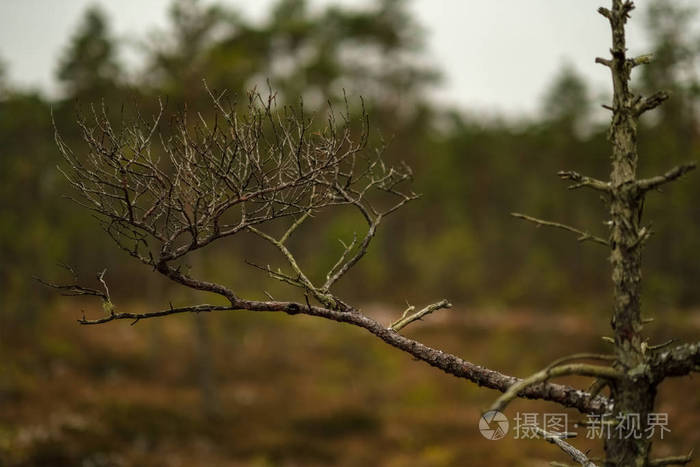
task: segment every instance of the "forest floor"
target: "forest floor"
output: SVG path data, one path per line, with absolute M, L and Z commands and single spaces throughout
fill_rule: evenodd
M 442 373 L 390 347 L 360 329 L 303 316 L 243 313 L 175 317 L 131 323 L 117 322 L 95 327 L 77 326 L 78 311 L 64 307 L 7 336 L 0 344 L 0 466 L 304 466 L 327 465 L 354 466 L 459 466 L 470 465 L 537 466 L 568 459 L 553 446 L 539 440 L 514 439 L 512 432 L 498 442 L 484 439 L 478 430 L 479 415 L 499 394 Z M 478 309 L 458 306 L 405 329 L 404 334 L 472 361 L 512 375 L 526 376 L 563 355 L 582 351 L 609 352 L 601 336 L 608 333 L 606 319 L 565 311 Z M 700 445 L 700 377 L 671 380 L 660 389 L 656 412 L 668 414 L 668 432 L 653 445 L 657 455 L 683 454 Z M 654 344 L 672 338 L 697 341 L 700 334 L 700 310 L 657 313 L 657 324 L 648 327 Z M 202 403 L 200 355 L 196 337 L 195 319 L 205 319 L 211 332 L 210 359 L 217 400 L 209 404 L 210 416 Z M 549 403 L 516 400 L 506 411 L 512 427 L 516 413 L 567 413 L 570 429 L 582 416 Z M 572 443 L 598 457 L 602 443 L 587 439 L 585 430 Z M 367 312 L 387 324 L 399 311 L 391 313 L 379 305 L 369 305 Z M 562 381 L 585 388 L 590 380 L 571 378 Z

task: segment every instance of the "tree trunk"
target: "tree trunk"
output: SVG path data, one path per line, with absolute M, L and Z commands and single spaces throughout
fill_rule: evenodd
M 611 384 L 611 395 L 614 402 L 614 409 L 610 421 L 617 423 L 629 416 L 639 421 L 639 430 L 643 435 L 638 439 L 634 436 L 627 436 L 627 431 L 613 429 L 605 444 L 606 465 L 627 466 L 643 466 L 647 464 L 651 443 L 644 431 L 647 426 L 647 414 L 653 411 L 656 388 L 644 370 L 647 363 L 642 335 L 641 302 L 641 253 L 645 231 L 641 225 L 644 197 L 637 186 L 636 175 L 638 158 L 637 147 L 637 114 L 635 108 L 635 97 L 630 91 L 628 85 L 633 64 L 626 56 L 625 33 L 624 29 L 628 13 L 633 7 L 631 3 L 620 0 L 613 0 L 613 9 L 606 14 L 604 9 L 600 12 L 610 19 L 613 37 L 612 59 L 606 63 L 611 69 L 614 89 L 613 114 L 609 137 L 613 146 L 612 158 L 610 216 L 610 258 L 614 288 L 614 308 L 611 323 L 613 331 L 618 361 L 616 367 L 626 376 Z

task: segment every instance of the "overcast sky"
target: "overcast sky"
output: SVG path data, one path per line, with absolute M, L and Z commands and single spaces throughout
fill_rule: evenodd
M 539 100 L 552 78 L 565 62 L 573 65 L 595 89 L 605 90 L 609 87 L 607 70 L 593 62 L 595 56 L 606 55 L 609 48 L 609 31 L 606 21 L 596 13 L 597 7 L 608 2 L 603 0 L 413 0 L 412 9 L 417 19 L 427 29 L 428 57 L 444 72 L 445 82 L 435 93 L 438 100 L 456 103 L 463 108 L 515 116 L 536 111 Z M 17 84 L 55 90 L 54 74 L 57 59 L 88 5 L 98 3 L 107 11 L 112 21 L 113 30 L 120 38 L 137 39 L 155 27 L 167 28 L 167 10 L 170 0 L 0 0 L 0 57 L 8 66 L 10 79 Z M 640 0 L 641 11 L 636 11 L 629 30 L 629 42 L 632 54 L 644 52 L 649 43 L 643 33 L 645 0 Z M 258 20 L 264 17 L 274 0 L 222 0 Z M 332 3 L 354 6 L 368 5 L 368 0 L 310 0 L 311 5 L 317 8 Z

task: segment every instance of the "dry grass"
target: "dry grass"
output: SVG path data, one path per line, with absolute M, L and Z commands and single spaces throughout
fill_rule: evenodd
M 125 323 L 113 323 L 99 327 L 79 327 L 73 320 L 74 311 L 59 310 L 30 328 L 19 329 L 0 346 L 0 466 L 106 466 L 137 465 L 160 466 L 369 465 L 392 466 L 513 465 L 546 465 L 546 460 L 565 460 L 552 446 L 540 441 L 514 440 L 486 441 L 476 429 L 480 411 L 491 403 L 497 394 L 438 372 L 385 345 L 359 330 L 302 316 L 254 315 L 250 313 L 205 316 L 212 330 L 213 364 L 220 401 L 219 416 L 206 417 L 200 399 L 193 315 L 141 322 L 132 327 Z M 523 376 L 572 351 L 604 351 L 606 345 L 600 338 L 606 327 L 590 325 L 590 317 L 563 312 L 537 312 L 529 310 L 469 310 L 461 307 L 405 331 L 428 343 L 505 372 Z M 669 382 L 661 391 L 657 412 L 668 412 L 671 432 L 654 446 L 659 454 L 682 453 L 700 444 L 700 386 L 696 377 Z M 700 312 L 674 314 L 655 343 L 670 335 L 697 340 Z M 519 401 L 507 412 L 561 412 L 551 404 Z M 379 306 L 368 306 L 369 312 L 388 322 L 391 314 Z M 600 445 L 583 439 L 575 442 L 579 447 L 592 448 L 592 455 L 600 454 Z M 568 411 L 570 420 L 578 419 L 576 413 Z M 585 379 L 568 381 L 585 385 Z

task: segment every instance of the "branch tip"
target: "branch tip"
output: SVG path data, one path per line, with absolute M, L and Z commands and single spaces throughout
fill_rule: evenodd
M 609 246 L 609 242 L 601 237 L 595 236 L 589 233 L 567 225 L 555 222 L 543 220 L 519 213 L 511 213 L 511 216 L 531 222 L 539 226 L 546 226 L 568 231 L 578 235 L 577 240 L 580 241 L 591 241 L 605 246 Z
M 421 319 L 425 316 L 434 312 L 440 309 L 448 309 L 452 307 L 452 305 L 448 300 L 444 299 L 439 302 L 429 305 L 417 312 L 412 313 L 415 308 L 414 306 L 409 306 L 404 312 L 400 318 L 389 326 L 388 329 L 392 331 L 397 332 L 413 322 Z
M 671 456 L 663 458 L 653 459 L 649 460 L 648 465 L 654 467 L 672 465 L 684 465 L 689 464 L 692 460 L 694 450 L 692 448 L 688 455 L 682 456 Z
M 696 169 L 697 163 L 693 161 L 688 163 L 677 166 L 671 169 L 664 174 L 659 176 L 651 177 L 652 178 L 638 180 L 636 183 L 637 188 L 643 193 L 659 188 L 663 185 L 674 181 L 688 173 Z
M 546 441 L 557 446 L 579 464 L 584 467 L 598 467 L 584 453 L 565 441 L 566 434 L 558 434 L 550 433 L 537 426 L 534 426 L 534 431 Z

